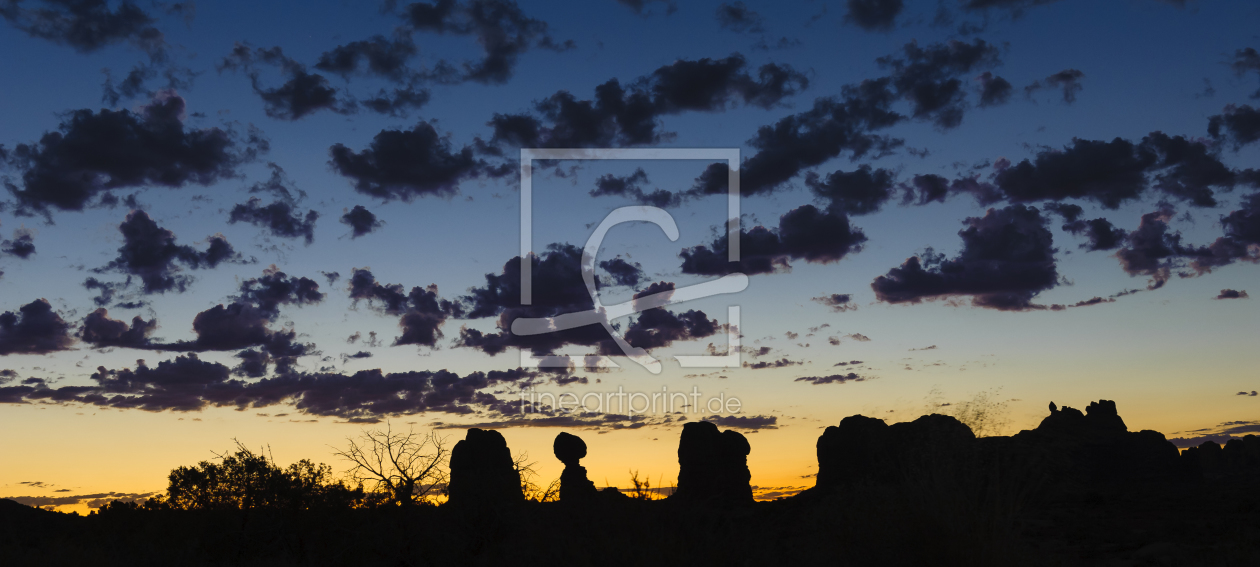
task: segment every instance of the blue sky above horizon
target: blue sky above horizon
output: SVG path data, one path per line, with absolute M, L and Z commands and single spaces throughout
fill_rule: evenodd
M 52 480 L 51 464 L 0 465 L 0 493 L 20 494 L 34 477 L 85 492 L 158 490 L 165 471 L 238 437 L 252 444 L 289 440 L 296 459 L 346 435 L 346 421 L 401 420 L 421 426 L 487 424 L 510 427 L 509 441 L 545 460 L 558 425 L 668 474 L 678 416 L 549 415 L 532 425 L 504 408 L 524 386 L 551 392 L 690 390 L 740 397 L 743 420 L 722 422 L 753 435 L 753 483 L 782 489 L 809 472 L 817 429 L 856 412 L 899 420 L 919 415 L 932 391 L 955 401 L 1000 388 L 1015 430 L 1037 424 L 1048 400 L 1083 408 L 1091 399 L 1116 399 L 1129 426 L 1189 438 L 1260 431 L 1257 410 L 1255 273 L 1260 252 L 1260 58 L 1254 26 L 1260 6 L 1239 0 L 990 0 L 875 0 L 790 3 L 601 1 L 576 4 L 475 0 L 429 3 L 154 3 L 0 1 L 4 88 L 1 92 L 0 307 L 0 371 L 0 426 L 32 437 L 5 442 L 11 452 L 55 445 L 72 421 L 79 437 L 106 444 L 138 429 L 172 427 L 141 460 L 154 470 Z M 518 367 L 515 341 L 502 332 L 512 316 L 552 315 L 582 305 L 581 282 L 556 280 L 559 302 L 534 309 L 476 295 L 519 251 L 518 153 L 527 133 L 494 121 L 508 115 L 544 129 L 525 146 L 740 148 L 745 181 L 774 168 L 756 160 L 782 149 L 822 157 L 775 171 L 783 180 L 744 188 L 742 227 L 777 230 L 772 273 L 752 273 L 747 291 L 670 307 L 668 315 L 618 321 L 667 364 L 659 377 L 626 360 L 617 371 L 470 376 Z M 647 224 L 614 228 L 598 258 L 638 267 L 622 282 L 605 269 L 604 304 L 623 301 L 654 284 L 690 285 L 741 267 L 684 268 L 684 255 L 712 245 L 725 213 L 725 196 L 703 191 L 704 162 L 568 163 L 535 173 L 535 243 L 582 245 L 605 214 L 660 189 L 681 232 L 675 243 Z M 651 101 L 652 139 L 636 138 L 604 115 L 605 137 L 564 134 L 556 125 L 583 126 L 580 115 L 549 115 L 544 103 L 561 93 L 589 102 L 610 79 Z M 131 180 L 94 157 L 141 146 L 98 127 L 108 116 L 146 133 L 173 127 L 181 136 L 224 136 L 226 151 L 152 145 L 129 155 L 149 168 Z M 727 304 L 741 305 L 744 363 L 770 367 L 695 371 L 680 368 L 670 356 L 723 348 Z M 170 257 L 154 269 L 126 261 L 124 227 L 142 217 L 171 233 Z M 402 55 L 371 73 L 367 55 L 341 67 L 318 63 L 376 38 Z M 831 175 L 864 169 L 886 175 L 872 194 L 842 183 L 830 195 L 817 187 Z M 537 348 L 579 358 L 606 345 L 597 334 L 578 333 Z M 258 291 L 273 265 L 296 285 L 306 277 L 317 293 Z M 593 456 L 592 474 L 623 476 L 616 457 Z M 380 222 L 356 229 L 340 219 L 358 206 Z M 181 284 L 157 293 L 140 282 L 154 271 Z M 230 312 L 215 329 L 192 324 L 220 304 Z M 835 124 L 838 147 L 803 139 Z M 73 207 L 55 201 L 71 185 L 89 193 Z M 766 144 L 757 135 L 792 119 L 798 124 Z M 280 170 L 284 190 L 250 191 Z M 819 120 L 827 104 L 869 105 Z M 78 129 L 82 143 L 62 144 L 47 134 Z M 618 194 L 593 196 L 602 179 L 622 182 Z M 377 286 L 354 287 L 355 269 L 369 269 Z M 223 241 L 238 255 L 222 261 L 206 252 Z M 72 178 L 40 186 L 39 173 L 70 172 Z M 114 287 L 113 298 L 84 286 L 89 277 Z M 52 308 L 47 315 L 20 312 L 41 298 Z M 381 113 L 370 108 L 378 92 L 396 104 Z M 377 369 L 387 376 L 371 387 L 359 372 Z M 96 427 L 84 420 L 94 412 L 117 414 Z M 853 95 L 864 81 L 886 98 Z M 924 279 L 901 278 L 913 257 Z M 288 419 L 318 421 L 299 433 Z M 894 117 L 874 126 L 875 107 Z

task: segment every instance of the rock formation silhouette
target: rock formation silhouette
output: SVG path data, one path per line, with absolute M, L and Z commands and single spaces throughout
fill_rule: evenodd
M 882 420 L 858 415 L 844 418 L 838 426 L 828 427 L 817 442 L 818 462 L 817 487 L 825 490 L 860 482 L 898 483 L 910 475 L 947 471 L 982 474 L 1001 462 L 1044 477 L 1056 485 L 1081 486 L 1102 483 L 1167 480 L 1185 477 L 1188 466 L 1173 444 L 1157 431 L 1130 432 L 1110 399 L 1091 402 L 1084 413 L 1072 407 L 1050 404 L 1050 413 L 1035 429 L 1025 430 L 1009 437 L 976 438 L 968 427 L 952 417 L 936 414 L 924 416 L 910 422 L 887 425 Z M 1218 452 L 1209 446 L 1199 451 L 1198 468 L 1205 471 L 1220 471 Z M 1253 458 L 1248 456 L 1246 441 L 1237 442 L 1233 462 L 1246 462 L 1250 458 L 1260 461 L 1260 443 Z
M 465 439 L 457 442 L 452 451 L 449 465 L 450 475 L 448 490 L 449 503 L 453 505 L 502 505 L 524 502 L 524 497 L 519 473 L 516 469 L 510 451 L 504 438 L 498 431 L 472 428 L 467 431 Z
M 839 425 L 826 428 L 816 445 L 819 467 L 817 475 L 817 487 L 828 488 L 865 481 L 898 482 L 907 472 L 925 467 L 942 467 L 970 448 L 976 438 L 970 429 L 953 417 L 932 413 L 914 421 L 889 425 L 881 420 L 860 415 L 844 418 Z
M 585 443 L 580 437 L 564 432 L 560 432 L 553 442 L 553 450 L 555 455 L 565 466 L 560 478 L 560 501 L 565 502 L 584 502 L 589 501 L 597 496 L 598 492 L 593 482 L 588 479 L 586 469 L 579 464 L 580 459 L 584 458 L 588 451 Z
M 1171 479 L 1182 475 L 1178 449 L 1159 432 L 1148 430 L 1131 433 L 1118 413 L 1114 400 L 1099 400 L 1088 405 L 1085 412 L 1066 406 L 1052 412 L 1035 429 L 1022 431 L 1008 439 L 1003 449 L 1029 459 L 1044 461 L 1046 473 L 1058 480 L 1080 483 Z
M 678 449 L 679 466 L 678 485 L 669 500 L 717 503 L 749 503 L 753 501 L 747 457 L 752 449 L 744 435 L 732 430 L 720 432 L 715 424 L 707 422 L 692 422 L 684 425 Z
M 1209 440 L 1196 447 L 1188 448 L 1182 455 L 1188 477 L 1196 479 L 1215 480 L 1252 477 L 1260 480 L 1260 439 L 1255 435 L 1247 435 L 1241 438 L 1229 439 L 1223 447 L 1217 442 Z

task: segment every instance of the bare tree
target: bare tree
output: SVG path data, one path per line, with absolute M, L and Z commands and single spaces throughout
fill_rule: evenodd
M 954 417 L 970 428 L 977 437 L 999 436 L 1009 425 L 1008 410 L 1008 401 L 1001 397 L 1002 387 L 977 392 L 971 400 L 951 403 L 943 402 L 943 396 L 940 390 L 934 387 L 928 394 L 925 408 L 928 413 L 940 413 Z
M 538 474 L 534 467 L 538 462 L 529 462 L 528 452 L 520 452 L 513 460 L 513 465 L 521 480 L 522 491 L 527 501 L 542 502 L 558 501 L 559 495 L 560 479 L 556 478 L 545 487 L 533 482 Z
M 408 506 L 431 500 L 445 489 L 449 474 L 448 465 L 450 454 L 446 438 L 433 433 L 421 434 L 410 428 L 406 433 L 394 432 L 388 421 L 384 430 L 376 429 L 366 431 L 358 438 L 347 438 L 349 448 L 334 453 L 351 462 L 350 476 L 359 483 L 374 483 L 376 492 L 386 494 L 391 501 L 400 506 Z

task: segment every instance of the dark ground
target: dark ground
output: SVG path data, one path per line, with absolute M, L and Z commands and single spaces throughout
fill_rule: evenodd
M 532 503 L 500 509 L 458 509 L 450 506 L 301 512 L 253 511 L 205 512 L 172 510 L 112 509 L 86 518 L 41 510 L 0 499 L 0 565 L 510 565 L 559 564 L 594 565 L 955 565 L 1260 566 L 1260 486 L 1252 479 L 1146 484 L 1121 483 L 1101 490 L 1049 491 L 1010 483 L 999 489 L 972 486 L 964 479 L 931 479 L 894 486 L 866 485 L 838 492 L 740 506 L 706 507 L 667 501 L 616 499 L 579 506 L 556 503 Z

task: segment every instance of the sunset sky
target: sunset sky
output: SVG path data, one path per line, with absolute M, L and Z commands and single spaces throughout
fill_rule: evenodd
M 550 444 L 560 430 L 582 436 L 590 450 L 582 463 L 597 486 L 626 486 L 632 469 L 668 486 L 677 473 L 676 445 L 682 422 L 708 419 L 749 436 L 752 483 L 762 499 L 812 486 L 820 430 L 858 412 L 895 422 L 987 392 L 1008 405 L 1006 434 L 1037 425 L 1050 402 L 1077 407 L 1112 398 L 1131 430 L 1154 429 L 1180 441 L 1260 432 L 1260 308 L 1253 299 L 1260 249 L 1260 5 L 1243 0 L 887 0 L 740 2 L 438 0 L 434 2 L 121 2 L 97 0 L 0 0 L 0 73 L 0 429 L 0 497 L 83 512 L 102 499 L 163 492 L 170 469 L 208 459 L 234 445 L 267 446 L 282 466 L 305 457 L 345 469 L 332 453 L 367 426 L 439 428 L 454 441 L 471 425 L 500 429 L 515 453 L 527 452 L 544 484 L 561 473 Z M 515 317 L 549 317 L 592 307 L 580 275 L 581 248 L 610 211 L 635 204 L 664 208 L 678 225 L 676 242 L 647 223 L 618 225 L 604 239 L 595 270 L 605 306 L 742 272 L 748 289 L 655 309 L 613 321 L 628 340 L 664 363 L 659 375 L 624 357 L 601 325 L 524 338 L 510 332 Z M 726 262 L 727 166 L 708 160 L 564 160 L 533 163 L 533 304 L 520 302 L 521 148 L 732 148 L 740 151 L 741 262 Z M 522 411 L 521 393 L 693 392 L 738 401 L 738 412 Z M 741 335 L 740 368 L 683 368 L 673 356 L 725 353 L 728 329 Z M 569 369 L 519 369 L 524 352 L 568 358 Z M 619 368 L 587 368 L 584 355 L 611 354 Z M 740 306 L 739 328 L 728 325 L 731 305 Z

